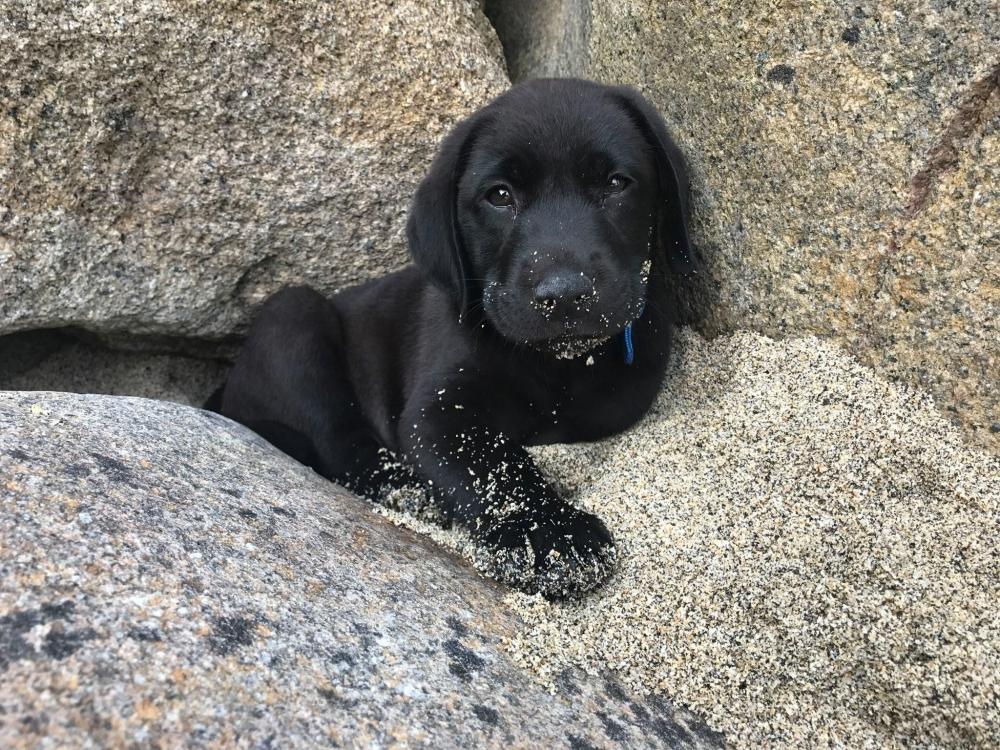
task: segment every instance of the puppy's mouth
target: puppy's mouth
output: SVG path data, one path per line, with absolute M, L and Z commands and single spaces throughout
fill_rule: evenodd
M 607 341 L 611 336 L 561 336 L 555 338 L 531 343 L 531 347 L 552 355 L 558 359 L 569 360 L 576 359 L 590 352 Z
M 617 334 L 642 311 L 641 301 L 638 306 L 629 305 L 615 313 L 604 314 L 598 313 L 587 318 L 561 321 L 553 321 L 539 315 L 530 304 L 520 305 L 488 305 L 486 311 L 494 326 L 505 338 L 515 342 L 552 355 L 559 359 L 573 359 L 593 350 Z
M 625 329 L 628 324 L 641 316 L 645 305 L 649 261 L 628 288 L 604 286 L 580 299 L 565 303 L 562 307 L 545 304 L 529 297 L 522 288 L 515 290 L 497 281 L 488 281 L 484 288 L 482 301 L 484 311 L 498 332 L 507 339 L 550 355 L 557 359 L 570 360 L 585 356 Z

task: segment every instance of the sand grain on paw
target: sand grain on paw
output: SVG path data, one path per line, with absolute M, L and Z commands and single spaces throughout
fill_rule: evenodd
M 541 467 L 581 505 L 603 517 L 619 541 L 619 570 L 609 585 L 584 601 L 558 604 L 512 593 L 509 598 L 528 626 L 510 646 L 517 658 L 546 678 L 569 662 L 597 670 L 609 664 L 636 688 L 655 688 L 699 710 L 738 747 L 913 743 L 947 746 L 995 745 L 1000 739 L 1000 564 L 997 551 L 1000 496 L 1000 462 L 967 446 L 925 398 L 882 380 L 833 347 L 811 338 L 778 342 L 746 332 L 710 342 L 684 332 L 661 399 L 644 422 L 625 435 L 597 445 L 553 446 L 534 451 Z

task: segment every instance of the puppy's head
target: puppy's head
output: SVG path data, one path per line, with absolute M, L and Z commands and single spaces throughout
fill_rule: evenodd
M 686 228 L 687 184 L 681 157 L 657 112 L 635 90 L 570 79 L 542 79 L 519 85 L 459 124 L 445 140 L 413 202 L 407 228 L 413 258 L 434 281 L 454 295 L 460 316 L 481 303 L 484 315 L 505 338 L 557 352 L 614 335 L 642 312 L 651 271 L 662 272 L 667 262 L 680 272 L 688 272 L 690 252 Z

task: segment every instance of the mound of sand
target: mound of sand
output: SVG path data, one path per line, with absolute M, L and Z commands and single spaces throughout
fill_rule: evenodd
M 736 746 L 895 745 L 987 746 L 1000 741 L 1000 460 L 968 446 L 925 397 L 883 380 L 835 348 L 811 337 L 778 342 L 747 332 L 709 342 L 683 332 L 661 399 L 643 422 L 625 435 L 597 444 L 548 447 L 534 451 L 541 465 L 575 502 L 601 515 L 618 538 L 620 569 L 608 586 L 580 602 L 557 604 L 513 592 L 508 598 L 527 626 L 508 646 L 516 659 L 549 681 L 569 663 L 595 671 L 609 665 L 637 690 L 654 688 L 699 711 Z M 436 531 L 436 539 L 461 549 L 459 536 Z M 403 522 L 426 531 L 429 527 L 410 518 Z

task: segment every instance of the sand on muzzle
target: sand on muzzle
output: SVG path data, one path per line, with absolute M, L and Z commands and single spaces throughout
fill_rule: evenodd
M 876 746 L 999 746 L 1000 734 L 1000 459 L 966 445 L 926 397 L 882 379 L 831 345 L 811 337 L 776 341 L 746 331 L 709 342 L 683 331 L 661 397 L 643 423 L 622 436 L 598 443 L 532 449 L 542 468 L 572 501 L 601 515 L 617 538 L 620 564 L 611 582 L 584 600 L 562 604 L 511 592 L 507 600 L 525 618 L 525 628 L 508 646 L 515 659 L 549 681 L 570 663 L 598 672 L 610 667 L 635 690 L 655 689 L 700 712 L 737 747 Z M 461 550 L 461 536 L 436 530 L 433 537 Z M 390 514 L 421 531 L 430 528 L 413 518 Z

